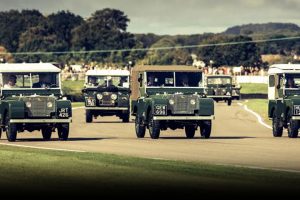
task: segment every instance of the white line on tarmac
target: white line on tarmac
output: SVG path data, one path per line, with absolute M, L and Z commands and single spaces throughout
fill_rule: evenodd
M 82 106 L 78 107 L 72 108 L 72 110 L 75 110 L 84 108 L 84 106 Z
M 243 103 L 238 103 L 238 105 L 243 106 L 244 109 L 248 112 L 249 112 L 255 116 L 256 116 L 257 119 L 260 124 L 269 129 L 272 129 L 272 127 L 264 122 L 261 116 L 252 110 L 247 107 L 248 106 L 241 104 Z
M 65 149 L 55 148 L 39 147 L 32 146 L 22 145 L 17 144 L 5 143 L 0 143 L 0 145 L 9 146 L 20 147 L 24 148 L 39 149 L 46 150 L 61 151 L 72 152 L 81 153 L 85 153 L 86 151 L 75 150 Z

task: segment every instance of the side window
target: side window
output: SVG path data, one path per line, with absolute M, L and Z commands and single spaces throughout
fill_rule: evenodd
M 275 87 L 275 76 L 274 75 L 270 75 L 269 78 L 269 87 Z

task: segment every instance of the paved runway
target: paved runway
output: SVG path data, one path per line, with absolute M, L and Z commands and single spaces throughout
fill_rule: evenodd
M 53 139 L 50 141 L 42 141 L 41 133 L 37 132 L 31 133 L 19 133 L 17 142 L 11 144 L 41 147 L 77 150 L 92 152 L 99 152 L 153 158 L 193 161 L 199 161 L 208 163 L 240 165 L 291 170 L 300 170 L 300 138 L 296 139 L 289 139 L 286 134 L 281 138 L 273 138 L 271 131 L 257 122 L 256 117 L 250 113 L 246 111 L 239 105 L 235 103 L 230 107 L 223 103 L 215 104 L 216 118 L 213 122 L 213 128 L 210 140 L 201 138 L 198 130 L 196 139 L 186 139 L 184 130 L 178 130 L 174 131 L 170 130 L 161 132 L 161 138 L 157 140 L 152 140 L 147 131 L 145 139 L 137 139 L 134 130 L 134 123 L 122 123 L 117 117 L 108 117 L 98 118 L 94 123 L 88 124 L 85 123 L 85 112 L 83 108 L 76 109 L 73 113 L 73 122 L 71 126 L 70 137 L 69 141 L 57 141 L 57 133 L 53 133 Z M 7 143 L 5 133 L 3 133 L 0 143 Z

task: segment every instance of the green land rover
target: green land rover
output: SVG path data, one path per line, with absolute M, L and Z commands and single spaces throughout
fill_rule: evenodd
M 86 122 L 90 124 L 93 120 L 93 118 L 97 118 L 99 116 L 111 116 L 115 115 L 122 119 L 123 122 L 129 122 L 130 114 L 130 99 L 129 78 L 130 72 L 127 70 L 89 70 L 86 74 L 85 85 L 83 91 L 85 101 L 86 117 Z
M 290 138 L 294 138 L 298 137 L 298 132 L 300 124 L 300 64 L 278 64 L 270 66 L 268 73 L 269 77 L 268 94 L 269 103 L 268 104 L 268 115 L 271 120 L 272 118 L 273 137 L 281 137 L 283 133 L 283 128 L 287 128 L 288 135 Z
M 232 83 L 232 77 L 228 75 L 210 75 L 206 77 L 207 96 L 214 99 L 216 102 L 224 100 L 226 103 L 227 101 L 227 105 L 230 106 L 232 102 L 232 88 L 233 90 Z
M 198 127 L 200 127 L 200 135 L 205 138 L 209 138 L 211 133 L 212 123 L 212 119 L 214 119 L 214 103 L 212 99 L 205 96 L 203 84 L 203 76 L 202 71 L 191 66 L 138 66 L 133 69 L 132 74 L 131 88 L 132 90 L 132 113 L 135 117 L 135 130 L 138 138 L 144 138 L 146 128 L 148 128 L 151 138 L 155 139 L 159 138 L 161 130 L 165 130 L 169 128 L 173 130 L 178 129 L 185 129 L 186 138 L 193 138 Z
M 60 69 L 49 63 L 25 63 L 21 64 L 0 64 L 0 82 L 1 88 L 0 111 L 0 124 L 1 122 L 0 133 L 5 130 L 8 141 L 15 141 L 17 137 L 17 133 L 24 132 L 25 130 L 31 132 L 37 130 L 42 130 L 42 135 L 44 140 L 49 140 L 53 132 L 57 129 L 59 139 L 63 140 L 67 140 L 69 135 L 69 124 L 71 120 L 72 113 L 71 102 L 62 97 L 62 93 L 60 79 Z

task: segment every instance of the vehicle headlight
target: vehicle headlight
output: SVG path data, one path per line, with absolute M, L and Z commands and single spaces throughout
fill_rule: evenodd
M 174 105 L 175 101 L 172 99 L 170 99 L 169 102 L 170 105 Z
M 52 102 L 48 102 L 47 105 L 48 108 L 52 108 L 53 107 L 53 103 Z
M 117 99 L 117 95 L 116 94 L 112 94 L 111 97 L 112 100 L 116 100 Z
M 230 92 L 227 92 L 226 95 L 229 96 L 230 94 Z
M 221 91 L 224 93 L 226 93 L 226 90 L 224 89 Z
M 30 103 L 32 102 L 26 102 L 26 107 L 30 108 L 32 104 Z
M 100 100 L 104 97 L 103 96 L 102 94 L 97 94 L 97 99 Z
M 195 99 L 191 99 L 190 102 L 191 105 L 195 105 L 196 104 L 196 100 Z

